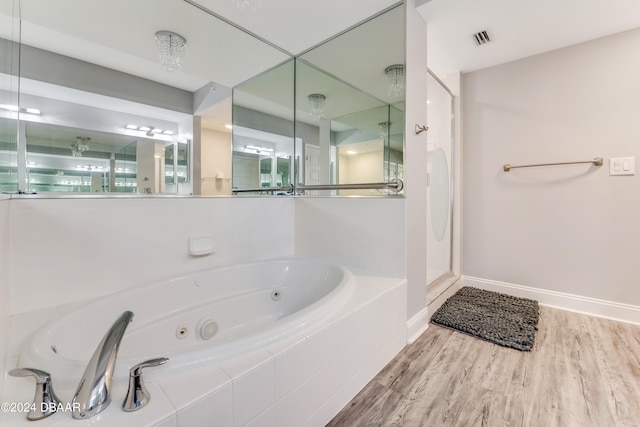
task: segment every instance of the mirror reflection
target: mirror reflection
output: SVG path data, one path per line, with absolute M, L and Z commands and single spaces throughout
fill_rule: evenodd
M 230 88 L 287 60 L 288 55 L 214 16 L 201 8 L 182 0 L 115 0 L 108 2 L 69 0 L 42 2 L 38 0 L 16 0 L 2 3 L 0 10 L 0 54 L 3 58 L 0 73 L 1 108 L 0 187 L 4 191 L 67 192 L 169 194 L 200 194 L 211 190 L 201 167 L 211 155 L 228 166 L 226 171 L 214 166 L 230 194 L 231 161 L 230 148 L 213 153 L 202 147 L 204 137 L 210 146 L 211 135 L 221 134 L 230 142 L 231 96 Z M 187 44 L 176 53 L 164 51 L 159 32 L 182 37 Z M 21 16 L 13 18 L 18 9 Z
M 236 194 L 241 193 L 245 190 L 268 188 L 283 188 L 272 192 L 279 194 L 288 192 L 286 187 L 294 183 L 294 95 L 295 61 L 291 60 L 234 88 L 233 93 L 233 189 Z
M 277 189 L 269 193 L 290 194 L 296 185 L 341 184 L 389 181 L 403 175 L 404 69 L 404 23 L 401 3 L 295 58 L 219 18 L 195 2 L 180 0 L 113 0 L 107 3 L 90 0 L 11 0 L 0 6 L 0 54 L 3 59 L 0 77 L 0 187 L 1 191 L 102 193 L 229 195 L 252 189 Z M 381 195 L 387 190 L 306 191 L 318 195 Z M 178 46 L 175 52 L 168 49 L 169 44 Z
M 300 56 L 296 69 L 296 136 L 301 145 L 300 182 L 307 185 L 376 183 L 403 177 L 404 105 L 404 25 L 402 7 L 398 6 L 311 50 Z M 376 195 L 387 194 L 389 190 L 333 190 L 307 191 L 307 194 L 330 195 Z M 298 129 L 314 129 L 308 133 L 298 132 Z M 358 61 L 344 60 L 357 56 Z

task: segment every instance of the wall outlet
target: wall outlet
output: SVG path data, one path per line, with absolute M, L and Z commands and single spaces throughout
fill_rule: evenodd
M 616 158 L 609 158 L 610 174 L 611 176 L 630 175 L 635 175 L 635 157 L 620 157 Z

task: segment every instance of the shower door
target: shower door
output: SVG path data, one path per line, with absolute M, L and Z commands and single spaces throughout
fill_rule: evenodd
M 427 284 L 430 284 L 442 277 L 450 274 L 452 270 L 452 196 L 453 120 L 453 97 L 451 93 L 441 81 L 429 71 L 428 76 L 428 89 L 427 112 L 428 116 L 427 151 L 427 170 L 428 174 L 427 203 Z

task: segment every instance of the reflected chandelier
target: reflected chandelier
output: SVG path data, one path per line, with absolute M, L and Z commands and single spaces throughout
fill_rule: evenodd
M 396 64 L 387 67 L 384 71 L 385 75 L 388 85 L 388 92 L 389 96 L 394 97 L 398 97 L 402 95 L 405 86 L 404 65 L 400 64 Z
M 90 147 L 86 144 L 92 138 L 88 137 L 84 137 L 78 136 L 77 138 L 76 136 L 77 142 L 77 143 L 71 145 L 71 150 L 73 158 L 74 157 L 82 157 L 82 153 L 88 150 L 89 148 Z
M 261 0 L 233 0 L 233 2 L 240 11 L 246 11 L 255 12 L 260 8 L 261 4 Z
M 319 118 L 323 116 L 324 114 L 325 103 L 326 97 L 321 94 L 312 94 L 308 96 L 308 100 L 310 104 L 311 108 L 311 115 Z
M 163 30 L 155 33 L 155 38 L 159 51 L 159 59 L 160 65 L 163 70 L 171 72 L 176 71 L 180 71 L 182 67 L 182 61 L 184 57 L 186 45 L 186 39 L 182 36 L 176 33 L 169 31 Z

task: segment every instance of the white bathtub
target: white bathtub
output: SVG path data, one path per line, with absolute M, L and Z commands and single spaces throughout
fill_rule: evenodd
M 406 339 L 406 282 L 402 279 L 355 275 L 345 268 L 322 261 L 296 258 L 268 261 L 198 272 L 109 296 L 75 310 L 47 324 L 25 341 L 17 365 L 50 371 L 57 392 L 62 401 L 69 401 L 97 344 L 114 321 L 126 309 L 136 314 L 127 329 L 118 354 L 111 405 L 86 425 L 187 426 L 210 425 L 204 421 L 215 417 L 219 426 L 261 425 L 286 426 L 319 425 L 327 421 L 383 366 L 402 348 Z M 158 357 L 169 357 L 167 364 L 147 369 L 144 374 L 152 399 L 149 405 L 134 413 L 124 413 L 119 407 L 126 391 L 128 368 L 142 361 Z M 37 424 L 83 426 L 84 421 L 72 420 L 70 414 L 58 413 Z M 27 400 L 32 396 L 31 382 L 23 378 L 11 378 L 12 384 L 20 384 L 21 389 L 14 399 Z M 332 386 L 322 390 L 311 383 L 333 381 Z M 348 385 L 339 399 L 333 395 Z M 330 407 L 313 416 L 330 401 Z
M 270 343 L 289 335 L 313 322 L 317 317 L 337 308 L 345 301 L 353 284 L 348 271 L 341 267 L 309 259 L 288 259 L 256 263 L 198 272 L 137 289 L 112 295 L 74 311 L 41 329 L 28 342 L 21 360 L 22 365 L 36 366 L 62 379 L 61 386 L 74 387 L 105 332 L 122 312 L 129 310 L 135 315 L 121 343 L 115 379 L 127 379 L 129 367 L 150 358 L 169 357 L 169 362 L 160 370 L 172 372 L 181 369 L 186 365 L 216 362 Z M 76 379 L 73 385 L 65 379 Z

